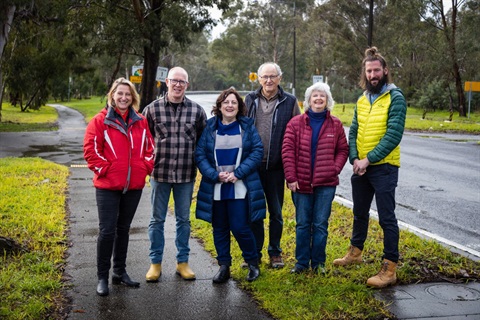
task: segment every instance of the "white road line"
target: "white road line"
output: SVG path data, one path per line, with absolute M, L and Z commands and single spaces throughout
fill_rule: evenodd
M 427 231 L 423 230 L 399 220 L 398 221 L 399 227 L 406 230 L 410 231 L 414 233 L 434 240 L 454 248 L 461 251 L 466 252 L 476 257 L 476 258 L 480 258 L 480 252 L 473 249 L 449 240 L 440 236 Z M 336 201 L 348 207 L 353 208 L 353 202 L 347 199 L 335 195 L 335 201 Z M 378 212 L 372 209 L 371 208 L 370 213 L 371 217 L 373 217 L 378 220 Z

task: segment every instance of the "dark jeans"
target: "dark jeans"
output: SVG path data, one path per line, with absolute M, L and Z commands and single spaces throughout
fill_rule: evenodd
M 230 251 L 231 246 L 230 237 L 230 230 L 237 241 L 242 252 L 242 256 L 247 263 L 256 265 L 258 261 L 254 236 L 248 222 L 248 204 L 246 199 L 234 199 L 232 200 L 214 201 L 212 222 L 214 242 L 217 253 L 217 258 L 219 265 L 224 265 L 231 266 L 232 257 Z
M 283 170 L 265 170 L 265 164 L 263 164 L 259 170 L 260 179 L 263 187 L 266 199 L 269 216 L 269 241 L 268 252 L 269 256 L 279 256 L 282 251 L 280 245 L 282 235 L 283 227 L 282 209 L 284 200 L 284 196 L 285 178 Z M 260 260 L 262 256 L 261 252 L 263 247 L 265 234 L 263 220 L 259 220 L 251 223 L 251 227 L 254 234 L 257 246 L 257 251 Z
M 388 164 L 372 165 L 367 168 L 367 172 L 362 176 L 356 175 L 352 175 L 351 180 L 352 188 L 354 221 L 351 242 L 352 245 L 362 250 L 367 236 L 369 223 L 369 212 L 374 195 L 375 197 L 379 219 L 379 223 L 383 230 L 384 236 L 384 253 L 382 258 L 390 260 L 396 263 L 399 257 L 398 242 L 399 244 L 399 230 L 397 220 L 395 214 L 395 191 L 398 180 L 398 167 Z
M 126 259 L 128 248 L 130 226 L 134 216 L 143 190 L 132 190 L 128 191 L 124 194 L 120 191 L 115 191 L 103 189 L 96 189 L 96 199 L 98 211 L 99 223 L 99 233 L 97 241 L 97 273 L 98 279 L 104 279 L 108 278 L 111 265 L 112 252 L 113 254 L 113 272 L 120 275 L 126 272 Z

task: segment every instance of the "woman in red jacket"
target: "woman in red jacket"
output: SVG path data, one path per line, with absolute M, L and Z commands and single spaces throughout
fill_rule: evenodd
M 141 114 L 137 113 L 140 99 L 133 84 L 124 78 L 119 78 L 113 84 L 107 96 L 107 106 L 92 119 L 87 126 L 84 141 L 84 157 L 94 174 L 93 182 L 96 189 L 96 198 L 99 221 L 99 233 L 97 243 L 97 273 L 98 279 L 97 294 L 101 296 L 109 295 L 108 282 L 109 273 L 113 253 L 113 267 L 112 284 L 124 284 L 130 287 L 138 287 L 139 283 L 131 280 L 126 271 L 126 259 L 128 248 L 130 226 L 136 211 L 145 184 L 146 178 L 152 171 L 154 162 L 153 148 L 153 140 L 146 120 Z
M 328 233 L 328 222 L 331 212 L 331 206 L 339 180 L 338 176 L 343 168 L 348 157 L 348 146 L 343 126 L 340 120 L 330 114 L 334 102 L 328 85 L 324 83 L 317 83 L 306 89 L 304 107 L 305 113 L 297 116 L 290 120 L 287 126 L 282 147 L 282 156 L 287 186 L 292 192 L 292 197 L 296 210 L 296 256 L 297 262 L 291 273 L 301 273 L 306 271 L 311 267 L 314 273 L 325 273 L 324 267 L 326 258 L 325 251 Z

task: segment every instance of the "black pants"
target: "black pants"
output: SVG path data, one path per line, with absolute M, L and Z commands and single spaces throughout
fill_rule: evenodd
M 98 279 L 108 279 L 111 264 L 112 252 L 113 254 L 113 272 L 120 275 L 126 272 L 126 259 L 128 248 L 130 226 L 134 216 L 143 190 L 132 190 L 128 191 L 124 194 L 120 191 L 116 191 L 101 189 L 96 189 L 96 197 L 99 221 L 99 233 L 97 241 L 97 273 Z
M 269 218 L 269 229 L 268 227 L 269 237 L 268 252 L 269 256 L 277 256 L 281 255 L 281 240 L 283 229 L 283 222 L 282 211 L 284 199 L 284 194 L 285 178 L 283 170 L 271 170 L 267 171 L 263 163 L 258 172 L 259 172 L 260 178 L 266 199 Z M 251 227 L 255 237 L 259 259 L 261 259 L 265 236 L 264 222 L 263 219 L 252 222 Z

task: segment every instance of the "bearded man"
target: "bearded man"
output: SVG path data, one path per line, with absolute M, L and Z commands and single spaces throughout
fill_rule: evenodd
M 375 196 L 380 225 L 384 232 L 382 264 L 379 273 L 366 281 L 368 286 L 380 288 L 396 283 L 396 269 L 399 258 L 399 230 L 395 212 L 395 191 L 398 180 L 398 172 L 400 165 L 400 142 L 403 136 L 406 114 L 406 101 L 401 90 L 392 83 L 386 61 L 374 46 L 366 50 L 363 62 L 360 84 L 365 91 L 357 101 L 352 122 L 349 133 L 349 160 L 353 167 L 353 174 L 351 178 L 354 216 L 352 235 L 350 241 L 350 247 L 345 257 L 332 261 L 335 266 L 345 266 L 363 262 L 362 255 L 369 225 L 369 213 L 372 201 Z

